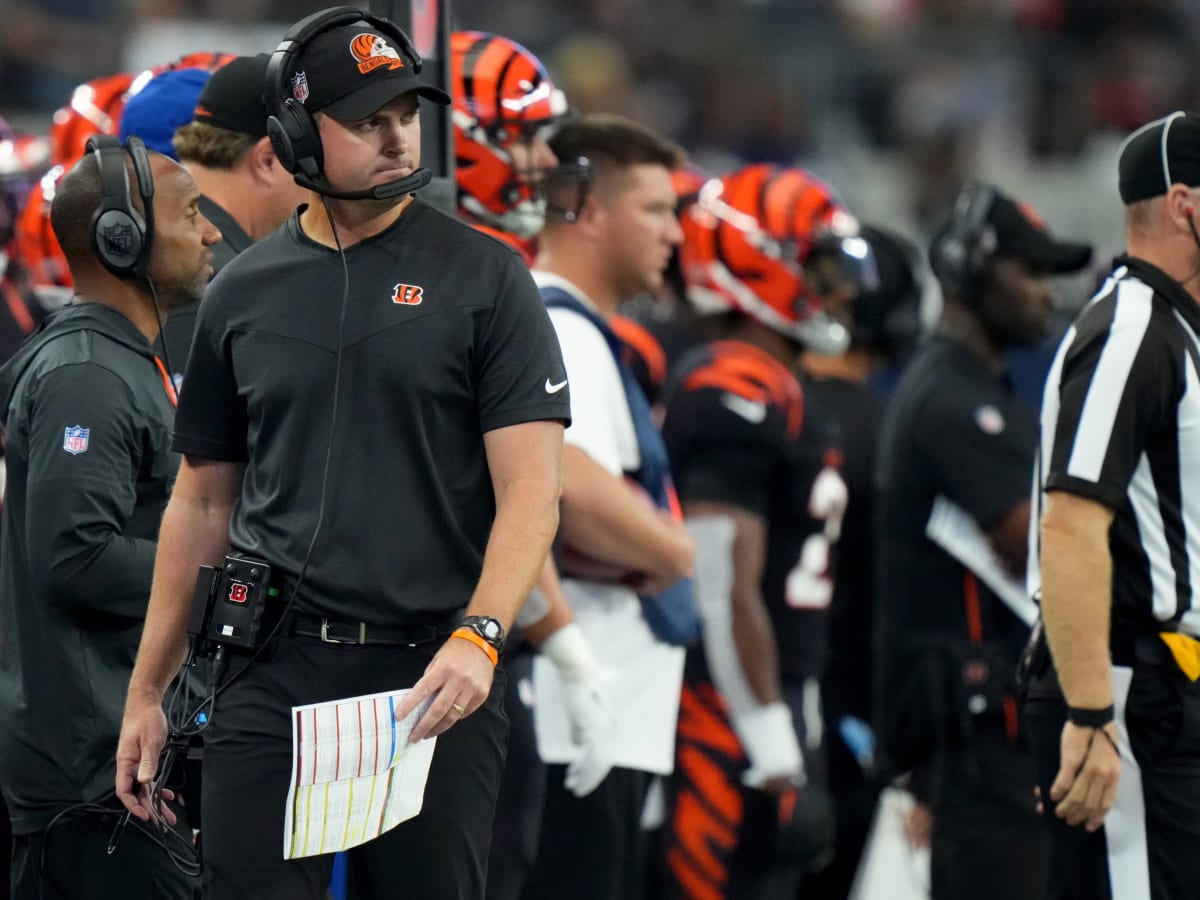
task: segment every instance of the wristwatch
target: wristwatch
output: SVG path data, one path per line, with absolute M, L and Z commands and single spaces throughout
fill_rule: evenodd
M 503 625 L 498 619 L 487 616 L 472 616 L 464 616 L 459 627 L 467 627 L 482 638 L 495 649 L 498 653 L 503 650 L 506 638 L 506 633 Z

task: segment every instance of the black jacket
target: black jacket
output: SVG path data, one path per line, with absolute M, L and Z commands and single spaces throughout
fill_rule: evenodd
M 126 690 L 146 610 L 159 525 L 178 465 L 179 456 L 168 449 L 174 409 L 149 343 L 126 317 L 98 303 L 65 307 L 49 316 L 0 371 L 0 394 L 6 439 L 7 493 L 0 530 L 0 782 L 18 834 L 40 830 L 59 810 L 75 802 L 104 800 L 113 793 L 114 757 Z

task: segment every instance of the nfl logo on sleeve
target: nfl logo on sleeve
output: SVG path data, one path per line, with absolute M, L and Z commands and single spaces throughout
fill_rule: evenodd
M 89 429 L 77 425 L 66 427 L 64 432 L 63 449 L 74 456 L 84 452 L 88 449 Z

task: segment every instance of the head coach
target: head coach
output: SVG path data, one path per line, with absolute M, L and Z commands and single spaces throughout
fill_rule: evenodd
M 564 423 L 571 417 L 567 392 L 547 390 L 567 378 L 554 333 L 529 274 L 518 253 L 429 206 L 413 193 L 430 177 L 419 165 L 421 102 L 450 103 L 446 94 L 417 80 L 420 61 L 401 29 L 363 11 L 342 7 L 311 15 L 288 32 L 267 67 L 268 128 L 279 159 L 314 196 L 282 228 L 245 250 L 213 280 L 200 311 L 173 443 L 185 458 L 165 517 L 147 628 L 130 688 L 118 761 L 117 792 L 139 819 L 149 815 L 144 794 L 165 736 L 161 700 L 169 677 L 184 657 L 184 629 L 198 565 L 217 564 L 227 551 L 264 560 L 280 577 L 261 653 L 232 663 L 213 708 L 204 761 L 205 887 L 217 897 L 323 898 L 332 867 L 330 854 L 284 861 L 280 847 L 292 756 L 292 705 L 412 688 L 394 711 L 398 720 L 429 699 L 410 739 L 438 736 L 420 815 L 351 850 L 350 862 L 363 897 L 481 898 L 494 804 L 504 761 L 503 675 L 494 668 L 505 631 L 529 593 L 557 527 Z

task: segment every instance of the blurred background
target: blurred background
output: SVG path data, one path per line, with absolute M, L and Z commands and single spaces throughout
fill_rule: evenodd
M 1193 0 L 452 0 L 450 27 L 495 31 L 522 42 L 542 58 L 574 107 L 619 112 L 665 131 L 685 146 L 699 165 L 717 174 L 743 161 L 765 160 L 804 165 L 833 184 L 861 219 L 887 223 L 923 239 L 965 178 L 985 178 L 1035 205 L 1058 234 L 1095 241 L 1099 268 L 1121 247 L 1121 211 L 1116 193 L 1115 159 L 1120 138 L 1134 127 L 1175 108 L 1197 109 L 1200 27 L 1200 4 Z M 319 0 L 5 0 L 0 35 L 0 113 L 23 129 L 45 134 L 52 111 L 66 102 L 76 84 L 108 72 L 140 70 L 197 50 L 272 51 L 287 25 L 330 3 Z

